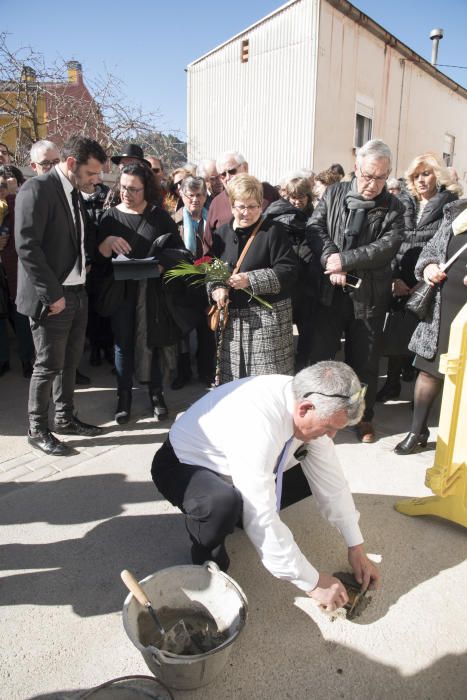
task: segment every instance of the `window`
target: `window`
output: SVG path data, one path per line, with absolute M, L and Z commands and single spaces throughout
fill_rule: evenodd
M 248 62 L 249 56 L 249 39 L 246 39 L 241 42 L 241 62 L 244 63 Z
M 361 114 L 357 113 L 356 115 L 355 128 L 355 141 L 354 145 L 358 148 L 371 139 L 372 131 L 372 119 Z
M 445 134 L 444 138 L 443 155 L 443 160 L 446 166 L 452 166 L 453 164 L 454 153 L 455 143 L 455 137 L 449 134 Z

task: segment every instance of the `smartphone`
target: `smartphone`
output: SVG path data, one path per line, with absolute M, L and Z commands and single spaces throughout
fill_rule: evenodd
M 361 285 L 362 283 L 362 279 L 355 275 L 347 273 L 346 278 L 346 286 L 347 286 L 358 289 Z

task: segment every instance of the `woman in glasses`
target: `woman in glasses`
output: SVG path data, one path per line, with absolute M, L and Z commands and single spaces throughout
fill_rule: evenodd
M 226 262 L 233 272 L 245 247 L 249 246 L 238 270 L 225 284 L 216 283 L 209 288 L 212 299 L 221 308 L 229 304 L 229 319 L 223 332 L 219 367 L 221 384 L 242 377 L 266 374 L 294 374 L 291 293 L 297 278 L 298 262 L 286 231 L 282 225 L 262 216 L 263 189 L 259 180 L 243 172 L 233 178 L 227 190 L 231 207 L 232 217 L 230 222 L 219 227 L 213 235 L 213 254 Z M 265 307 L 244 290 L 261 297 L 271 304 L 271 310 Z
M 377 401 L 383 402 L 399 397 L 401 390 L 401 371 L 403 380 L 409 381 L 413 379 L 414 373 L 412 365 L 413 355 L 408 348 L 408 344 L 417 324 L 416 318 L 411 314 L 404 312 L 405 304 L 416 282 L 414 271 L 419 256 L 424 247 L 437 231 L 442 221 L 444 206 L 457 199 L 462 190 L 458 184 L 454 184 L 447 170 L 433 153 L 426 153 L 416 157 L 410 164 L 405 175 L 408 190 L 401 193 L 400 198 L 405 207 L 404 221 L 405 227 L 405 236 L 394 262 L 392 289 L 393 298 L 391 314 L 388 318 L 388 324 L 384 339 L 385 347 L 384 354 L 388 355 L 388 366 L 386 382 L 377 394 Z
M 295 371 L 299 371 L 309 364 L 309 359 L 311 348 L 313 321 L 313 309 L 318 297 L 319 289 L 320 267 L 305 237 L 306 222 L 313 212 L 311 183 L 309 178 L 292 175 L 282 181 L 280 187 L 281 198 L 269 205 L 265 212 L 265 216 L 281 224 L 285 227 L 294 251 L 298 258 L 299 263 L 298 272 L 298 280 L 292 295 L 293 320 L 298 330 L 298 339 L 295 360 Z
M 130 418 L 134 369 L 137 364 L 139 382 L 148 384 L 150 401 L 155 419 L 165 418 L 168 413 L 162 390 L 162 378 L 157 350 L 149 344 L 147 323 L 148 305 L 153 303 L 155 298 L 160 298 L 162 282 L 158 279 L 113 281 L 111 293 L 103 280 L 101 289 L 102 293 L 97 309 L 102 316 L 110 316 L 114 335 L 118 398 L 115 419 L 118 424 L 126 424 Z M 149 204 L 155 200 L 155 185 L 151 170 L 142 164 L 131 164 L 123 167 L 120 177 L 120 204 L 105 211 L 100 221 L 98 233 L 98 251 L 107 261 L 113 256 L 123 255 L 139 259 L 159 254 L 160 250 L 155 241 L 164 234 L 170 234 L 164 241 L 163 246 L 175 249 L 184 249 L 176 224 L 167 212 L 155 204 Z M 113 274 L 109 266 L 102 265 L 102 277 Z

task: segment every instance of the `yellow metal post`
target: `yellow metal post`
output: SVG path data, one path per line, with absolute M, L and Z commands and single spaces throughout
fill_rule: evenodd
M 454 319 L 451 326 L 448 352 L 441 356 L 439 371 L 445 375 L 439 427 L 434 466 L 427 470 L 425 483 L 436 495 L 424 498 L 402 500 L 395 504 L 396 510 L 407 515 L 435 515 L 452 521 L 467 527 L 467 374 L 466 369 L 467 347 L 467 303 Z

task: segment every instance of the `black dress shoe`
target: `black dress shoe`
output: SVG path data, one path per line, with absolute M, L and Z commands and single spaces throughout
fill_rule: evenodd
M 76 385 L 87 385 L 91 384 L 91 379 L 88 377 L 84 375 L 78 370 L 76 370 L 76 374 L 75 381 Z
M 393 451 L 399 455 L 408 455 L 419 451 L 419 447 L 426 447 L 429 436 L 429 431 L 428 428 L 419 434 L 410 432 L 407 435 L 404 440 L 397 444 Z
M 376 396 L 376 402 L 385 402 L 389 400 L 394 399 L 399 397 L 401 392 L 401 384 L 391 384 L 385 383 L 381 389 L 378 392 Z
M 164 397 L 162 390 L 151 390 L 150 388 L 149 395 L 154 417 L 157 420 L 162 420 L 168 417 L 168 409 Z
M 22 364 L 22 369 L 23 377 L 27 379 L 30 379 L 32 375 L 33 369 L 33 365 L 31 361 L 23 361 Z
M 101 353 L 99 347 L 93 346 L 91 349 L 89 362 L 91 366 L 100 366 L 102 363 Z
M 92 437 L 102 434 L 102 427 L 92 425 L 81 421 L 76 417 L 73 417 L 69 422 L 58 422 L 55 424 L 54 431 L 59 434 L 72 435 L 80 435 Z
M 32 433 L 29 430 L 28 435 L 28 443 L 32 446 L 42 451 L 46 454 L 56 456 L 66 456 L 72 454 L 73 450 L 65 444 L 60 441 L 49 431 L 42 433 Z
M 0 362 L 0 377 L 10 370 L 10 365 L 8 361 L 2 361 L 4 362 Z

